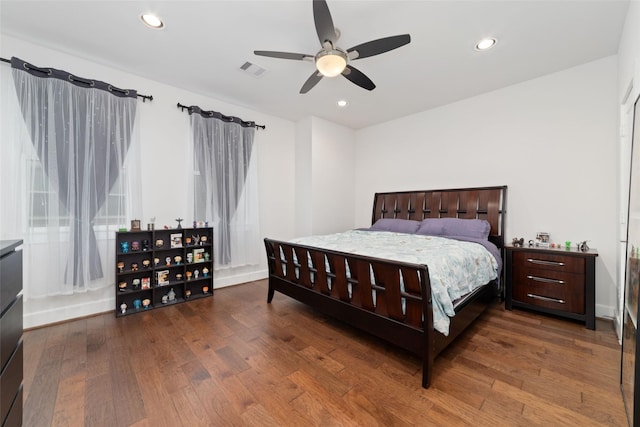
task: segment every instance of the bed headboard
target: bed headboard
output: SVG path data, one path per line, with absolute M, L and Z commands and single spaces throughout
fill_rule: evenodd
M 507 186 L 415 191 L 376 193 L 374 197 L 372 224 L 380 218 L 396 218 L 416 220 L 420 221 L 426 218 L 448 218 L 481 219 L 487 220 L 491 227 L 489 240 L 501 249 L 504 245 L 505 220 L 506 212 L 506 196 Z

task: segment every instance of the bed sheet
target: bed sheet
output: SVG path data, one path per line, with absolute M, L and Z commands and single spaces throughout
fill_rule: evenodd
M 498 277 L 499 262 L 484 246 L 478 243 L 440 237 L 382 231 L 351 230 L 341 233 L 304 237 L 291 240 L 291 242 L 320 248 L 404 262 L 427 265 L 431 284 L 433 307 L 434 328 L 445 335 L 449 334 L 450 317 L 455 315 L 453 301 Z

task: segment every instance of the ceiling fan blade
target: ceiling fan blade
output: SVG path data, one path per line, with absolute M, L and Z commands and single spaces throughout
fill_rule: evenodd
M 300 94 L 304 94 L 306 93 L 316 85 L 323 77 L 323 75 L 316 70 L 307 80 L 304 84 L 300 90 Z
M 355 84 L 365 89 L 370 91 L 375 89 L 375 85 L 367 76 L 357 69 L 349 65 L 345 69 L 342 74 L 343 76 Z
M 410 43 L 411 39 L 409 34 L 392 36 L 371 41 L 355 46 L 347 50 L 350 59 L 355 59 L 364 58 L 380 54 L 400 47 Z M 357 55 L 352 54 L 352 52 L 357 53 Z
M 313 0 L 313 13 L 316 30 L 319 38 L 320 44 L 324 46 L 326 41 L 330 41 L 334 48 L 337 39 L 336 32 L 328 6 L 325 0 Z
M 315 58 L 311 55 L 296 53 L 285 52 L 271 51 L 265 51 L 258 50 L 254 51 L 255 55 L 278 58 L 282 59 L 299 60 L 312 59 Z

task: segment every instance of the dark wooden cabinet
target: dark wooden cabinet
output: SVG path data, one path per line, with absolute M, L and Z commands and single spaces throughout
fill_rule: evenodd
M 505 262 L 506 278 L 506 309 L 524 308 L 584 322 L 588 329 L 595 329 L 595 259 L 598 254 L 593 248 L 586 252 L 575 250 L 530 247 L 519 247 L 507 246 Z
M 116 283 L 115 287 L 116 299 L 115 315 L 121 316 L 213 295 L 213 229 L 209 227 L 197 228 L 163 229 L 148 231 L 138 231 L 118 232 L 116 236 Z
M 23 273 L 22 252 L 19 248 L 22 244 L 22 240 L 0 241 L 0 305 L 1 309 L 0 322 L 0 364 L 1 368 L 0 379 L 0 418 L 3 427 L 12 427 L 22 425 L 22 407 L 23 351 L 22 339 L 23 331 L 23 310 L 22 299 Z

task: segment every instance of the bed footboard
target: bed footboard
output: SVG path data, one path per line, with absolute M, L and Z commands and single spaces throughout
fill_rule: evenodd
M 322 249 L 269 239 L 265 239 L 269 273 L 267 302 L 272 302 L 275 290 L 311 306 L 328 315 L 401 347 L 421 357 L 423 361 L 423 388 L 430 385 L 432 364 L 435 354 L 431 289 L 427 266 L 400 262 Z

